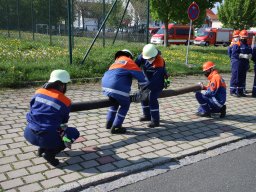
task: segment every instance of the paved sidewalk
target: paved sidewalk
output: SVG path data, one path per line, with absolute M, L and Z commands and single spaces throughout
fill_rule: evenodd
M 216 114 L 212 119 L 194 116 L 198 106 L 193 93 L 160 99 L 161 126 L 156 128 L 147 128 L 146 123 L 138 121 L 141 114 L 140 104 L 132 103 L 124 124 L 128 131 L 122 135 L 111 135 L 105 128 L 105 120 L 107 108 L 71 113 L 69 125 L 77 127 L 80 132 L 81 136 L 72 146 L 72 150 L 66 150 L 58 155 L 61 165 L 55 169 L 42 158 L 36 156 L 37 148 L 26 142 L 23 136 L 23 130 L 26 124 L 25 116 L 28 109 L 29 102 L 36 88 L 0 91 L 0 191 L 62 191 L 74 189 L 79 189 L 120 177 L 158 165 L 172 160 L 203 151 L 248 137 L 256 135 L 256 98 L 249 97 L 243 98 L 236 98 L 228 95 L 227 102 L 227 117 L 221 120 Z M 101 94 L 99 83 L 84 85 L 72 85 L 66 94 L 75 102 L 105 99 Z M 175 89 L 190 86 L 200 81 L 207 82 L 203 76 L 188 76 L 186 77 L 177 77 L 172 80 L 171 88 Z M 253 74 L 249 73 L 247 79 L 247 88 L 251 90 Z M 230 75 L 224 75 L 225 81 L 229 84 Z

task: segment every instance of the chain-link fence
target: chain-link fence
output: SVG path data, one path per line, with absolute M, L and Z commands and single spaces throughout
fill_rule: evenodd
M 102 29 L 98 36 L 97 42 L 103 45 L 114 44 L 117 40 L 121 40 L 131 42 L 147 42 L 149 35 L 147 31 L 148 6 L 147 8 L 148 0 L 0 0 L 0 35 L 7 37 L 14 38 L 27 39 L 37 41 L 43 41 L 52 45 L 68 46 L 69 40 L 69 24 L 68 15 L 70 12 L 72 42 L 73 47 L 79 44 L 83 44 L 85 46 L 89 46 L 93 39 L 97 34 L 100 28 Z M 106 20 L 105 25 L 102 24 Z

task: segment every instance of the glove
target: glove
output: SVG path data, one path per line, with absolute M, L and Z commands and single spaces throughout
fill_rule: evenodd
M 135 92 L 134 94 L 130 95 L 130 102 L 132 102 L 139 103 L 141 100 L 140 101 L 141 97 L 141 92 L 139 91 Z
M 239 56 L 239 58 L 248 59 L 249 59 L 249 55 L 248 54 L 244 54 L 240 53 Z
M 166 78 L 165 76 L 164 81 L 164 88 L 167 89 L 170 85 L 170 78 L 168 77 Z
M 63 141 L 65 146 L 70 149 L 71 149 L 72 142 L 69 138 L 64 135 L 62 138 Z
M 248 58 L 251 59 L 252 59 L 252 54 L 248 54 Z
M 66 124 L 61 124 L 60 127 L 64 132 L 67 128 L 69 126 Z
M 130 95 L 130 101 L 132 102 L 139 103 L 139 102 L 147 100 L 149 95 L 150 91 L 149 89 L 145 89 L 145 90 L 135 92 L 134 94 Z
M 202 82 L 198 82 L 198 86 L 199 84 L 202 90 L 204 89 L 204 84 Z

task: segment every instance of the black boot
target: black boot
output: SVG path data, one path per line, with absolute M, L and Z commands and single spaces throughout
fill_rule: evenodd
M 37 156 L 40 157 L 42 157 L 42 155 L 45 151 L 45 149 L 40 147 L 39 147 L 37 152 Z
M 122 134 L 126 133 L 126 128 L 125 128 L 121 126 L 113 126 L 110 131 L 112 134 Z
M 148 124 L 148 127 L 154 128 L 152 127 L 157 127 L 161 124 L 158 123 L 160 122 L 152 121 Z
M 220 118 L 224 118 L 226 115 L 226 105 L 223 105 L 220 111 Z
M 45 153 L 43 154 L 43 158 L 49 163 L 53 166 L 57 166 L 59 164 L 59 160 L 55 158 L 56 154 L 53 150 L 45 150 Z
M 151 118 L 149 117 L 144 116 L 140 117 L 139 121 L 143 122 L 144 121 L 151 121 Z
M 113 122 L 111 121 L 107 121 L 106 124 L 106 129 L 111 129 Z
M 211 113 L 207 113 L 197 112 L 196 115 L 200 117 L 211 117 Z

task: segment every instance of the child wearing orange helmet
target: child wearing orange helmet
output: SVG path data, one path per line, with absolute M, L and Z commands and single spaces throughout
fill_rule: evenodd
M 231 96 L 241 97 L 245 97 L 246 96 L 245 91 L 246 78 L 246 74 L 249 68 L 249 60 L 251 59 L 252 55 L 252 51 L 250 47 L 249 47 L 247 43 L 248 33 L 246 30 L 242 30 L 239 34 L 240 39 L 239 43 L 237 43 L 232 46 L 231 53 L 231 63 L 232 67 L 231 72 L 232 73 L 230 83 L 230 92 Z
M 212 61 L 208 61 L 203 64 L 203 69 L 204 75 L 208 78 L 209 82 L 207 86 L 202 85 L 202 90 L 206 90 L 204 94 L 200 92 L 196 92 L 195 96 L 197 100 L 200 105 L 196 114 L 197 115 L 203 117 L 211 117 L 212 112 L 213 113 L 220 113 L 221 118 L 225 117 L 226 113 L 226 104 L 225 106 L 226 98 L 226 85 L 224 80 L 221 76 L 216 69 L 214 69 L 215 65 Z

